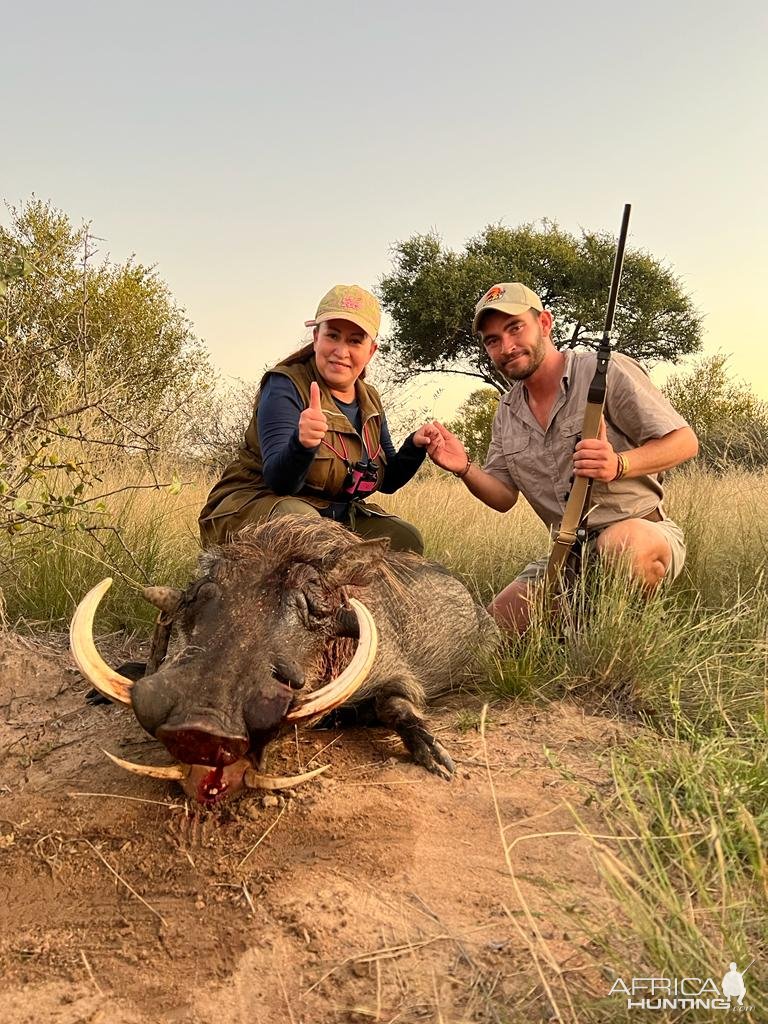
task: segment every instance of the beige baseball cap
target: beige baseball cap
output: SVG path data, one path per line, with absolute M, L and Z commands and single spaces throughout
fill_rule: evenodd
M 472 328 L 473 332 L 477 332 L 478 321 L 486 310 L 496 310 L 510 314 L 519 315 L 532 308 L 542 312 L 544 307 L 538 295 L 521 282 L 495 284 L 483 296 L 476 305 Z
M 381 311 L 379 304 L 374 295 L 359 286 L 341 284 L 333 287 L 320 301 L 315 318 L 305 322 L 305 326 L 314 327 L 323 322 L 334 319 L 342 319 L 350 321 L 366 332 L 372 339 L 376 338 L 380 327 Z

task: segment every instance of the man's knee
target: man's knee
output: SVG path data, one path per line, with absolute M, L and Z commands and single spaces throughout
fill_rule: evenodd
M 630 519 L 607 527 L 599 536 L 596 543 L 596 549 L 601 558 L 611 561 L 624 563 L 633 577 L 639 580 L 649 589 L 654 589 L 659 585 L 666 575 L 670 565 L 672 554 L 670 546 L 663 534 L 655 528 L 652 523 L 638 519 Z

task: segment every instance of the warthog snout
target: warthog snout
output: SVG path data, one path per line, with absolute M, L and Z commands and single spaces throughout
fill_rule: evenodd
M 184 693 L 176 674 L 172 671 L 146 677 L 137 681 L 132 690 L 132 704 L 137 718 L 144 728 L 162 742 L 174 758 L 184 763 L 219 767 L 232 764 L 250 752 L 252 760 L 258 760 L 263 749 L 280 731 L 281 724 L 294 698 L 294 690 L 289 686 L 268 678 L 253 686 L 245 701 L 239 702 L 230 690 L 230 700 L 216 702 L 217 683 L 200 684 L 199 703 L 190 700 L 189 692 Z

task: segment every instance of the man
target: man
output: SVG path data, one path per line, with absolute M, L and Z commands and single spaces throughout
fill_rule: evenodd
M 651 592 L 665 579 L 675 579 L 682 567 L 686 553 L 682 531 L 662 511 L 662 473 L 696 455 L 699 446 L 694 432 L 651 383 L 645 371 L 631 358 L 613 353 L 609 363 L 604 418 L 598 439 L 579 440 L 588 391 L 597 362 L 594 352 L 559 351 L 551 341 L 552 317 L 534 292 L 520 282 L 495 284 L 477 303 L 473 325 L 491 361 L 513 385 L 500 400 L 485 467 L 472 463 L 459 439 L 437 423 L 429 453 L 437 465 L 453 472 L 484 503 L 500 512 L 509 511 L 522 493 L 545 524 L 556 532 L 564 512 L 573 474 L 593 479 L 588 522 L 590 537 L 588 547 L 602 557 L 624 556 L 632 573 Z M 547 557 L 531 564 L 493 600 L 488 609 L 502 627 L 521 632 L 528 625 L 533 588 L 541 584 L 546 573 Z

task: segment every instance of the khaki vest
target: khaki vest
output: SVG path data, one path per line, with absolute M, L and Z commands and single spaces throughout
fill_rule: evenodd
M 225 470 L 221 478 L 211 491 L 199 518 L 201 536 L 204 544 L 222 543 L 246 524 L 265 521 L 281 497 L 269 489 L 262 472 L 262 455 L 258 434 L 257 417 L 261 390 L 256 397 L 254 412 L 237 457 Z M 298 497 L 318 508 L 325 508 L 338 497 L 348 469 L 339 454 L 346 448 L 347 459 L 354 463 L 363 457 L 363 442 L 353 425 L 338 408 L 327 386 L 318 373 L 313 355 L 307 362 L 287 366 L 279 364 L 264 375 L 261 382 L 262 388 L 270 374 L 280 374 L 288 377 L 297 389 L 304 406 L 309 407 L 310 385 L 315 380 L 320 388 L 322 410 L 328 420 L 328 431 L 312 462 Z M 358 378 L 355 389 L 370 456 L 374 456 L 380 444 L 383 409 L 379 395 L 373 387 Z M 381 486 L 386 460 L 383 450 L 376 455 L 378 470 L 377 489 Z

